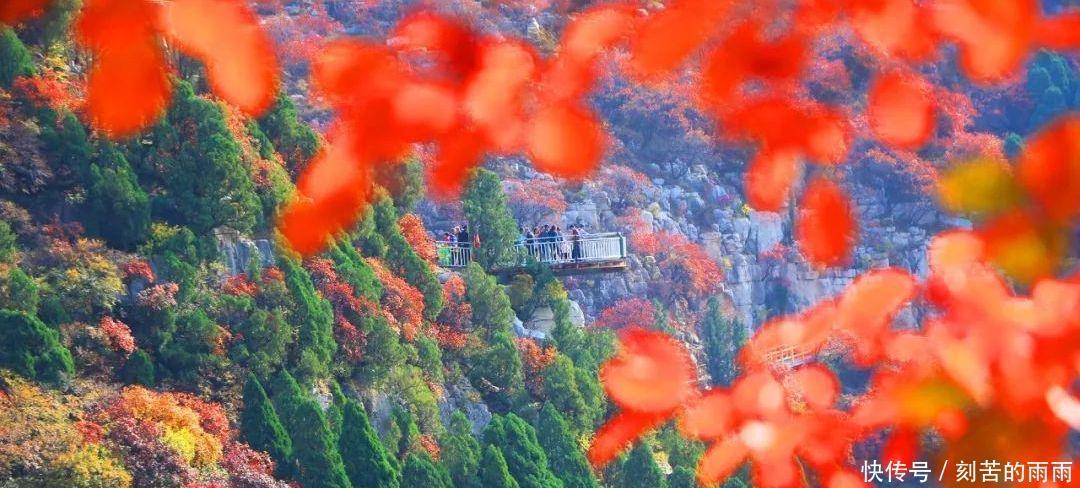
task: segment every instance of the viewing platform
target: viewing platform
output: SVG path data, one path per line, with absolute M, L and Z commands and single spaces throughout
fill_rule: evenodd
M 569 236 L 558 238 L 536 238 L 513 245 L 510 254 L 513 257 L 490 271 L 496 274 L 511 274 L 525 270 L 533 261 L 548 264 L 555 275 L 572 275 L 624 271 L 627 267 L 627 249 L 625 236 L 620 233 L 608 233 L 588 234 L 574 239 Z M 439 265 L 446 268 L 464 268 L 473 260 L 471 244 L 463 243 L 436 241 L 438 251 Z

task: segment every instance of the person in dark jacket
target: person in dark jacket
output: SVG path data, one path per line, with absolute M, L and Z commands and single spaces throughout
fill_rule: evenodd
M 535 247 L 536 229 L 534 226 L 533 228 L 525 230 L 524 237 L 524 242 L 527 254 L 531 257 L 535 258 Z
M 458 245 L 462 250 L 462 255 L 466 265 L 471 260 L 471 247 L 472 243 L 468 225 L 467 223 L 462 226 L 460 231 L 457 236 L 457 241 Z
M 571 227 L 572 254 L 572 258 L 574 262 L 581 260 L 582 256 L 581 240 L 581 236 L 577 227 Z

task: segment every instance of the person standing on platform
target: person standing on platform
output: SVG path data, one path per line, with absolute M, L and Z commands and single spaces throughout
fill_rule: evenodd
M 581 236 L 579 230 L 576 226 L 572 226 L 571 229 L 572 253 L 572 260 L 576 262 L 582 259 Z
M 471 260 L 471 240 L 467 222 L 462 226 L 460 231 L 457 236 L 458 245 L 461 250 L 462 258 L 464 261 L 463 265 L 467 265 Z

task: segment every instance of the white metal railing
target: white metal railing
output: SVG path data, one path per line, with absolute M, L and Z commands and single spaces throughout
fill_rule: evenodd
M 623 234 L 615 232 L 583 235 L 575 239 L 571 236 L 526 239 L 513 245 L 511 261 L 503 264 L 509 266 L 524 265 L 533 260 L 547 264 L 564 264 L 614 261 L 626 258 L 626 242 Z M 473 259 L 471 244 L 442 241 L 436 241 L 440 266 L 448 267 L 464 267 Z

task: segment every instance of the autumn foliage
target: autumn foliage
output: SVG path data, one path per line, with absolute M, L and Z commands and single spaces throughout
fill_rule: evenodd
M 723 272 L 715 260 L 707 254 L 703 246 L 690 241 L 684 234 L 665 231 L 655 231 L 643 218 L 640 210 L 634 209 L 619 219 L 620 224 L 629 229 L 630 247 L 635 253 L 653 255 L 656 259 L 664 279 L 654 284 L 669 293 L 684 292 L 690 296 L 704 297 L 709 295 L 719 288 L 723 279 Z
M 666 336 L 635 330 L 624 334 L 621 352 L 601 370 L 605 388 L 622 411 L 597 432 L 589 457 L 597 466 L 605 463 L 640 436 L 674 416 L 686 437 L 714 442 L 701 459 L 697 477 L 706 484 L 724 480 L 746 461 L 752 463 L 755 483 L 760 486 L 787 486 L 798 483 L 800 464 L 814 469 L 827 484 L 845 484 L 862 479 L 846 465 L 854 444 L 887 428 L 893 428 L 885 455 L 914 459 L 923 453 L 908 438 L 926 429 L 944 437 L 946 444 L 940 455 L 959 453 L 980 458 L 1019 461 L 1054 458 L 1068 428 L 1075 428 L 1075 401 L 1067 390 L 1076 377 L 1076 348 L 1060 346 L 1080 339 L 1077 315 L 1080 310 L 1080 285 L 1075 279 L 1038 281 L 1027 296 L 1012 293 L 1003 278 L 985 260 L 986 243 L 977 233 L 956 231 L 937 237 L 930 246 L 931 275 L 923 284 L 900 269 L 873 270 L 857 279 L 843 293 L 800 314 L 778 318 L 764 324 L 739 354 L 744 373 L 731 387 L 699 390 L 689 354 Z M 816 360 L 824 352 L 848 354 L 854 363 L 873 370 L 870 389 L 843 409 L 836 405 L 840 385 L 832 371 Z M 942 312 L 918 330 L 893 329 L 892 319 L 920 293 Z M 1008 437 L 1008 442 L 986 442 L 991 431 Z M 1022 351 L 1009 346 L 1022 342 L 1032 346 Z
M 161 46 L 164 39 L 181 52 L 204 62 L 210 82 L 217 94 L 249 114 L 258 115 L 270 105 L 277 91 L 278 69 L 270 40 L 260 27 L 253 13 L 240 0 L 183 0 L 161 3 L 144 0 L 91 0 L 86 3 L 74 25 L 75 39 L 80 46 L 94 54 L 93 66 L 88 76 L 86 106 L 90 121 L 96 127 L 116 137 L 130 136 L 153 123 L 166 109 L 172 90 L 167 56 Z
M 0 23 L 14 25 L 26 19 L 40 15 L 47 8 L 48 0 L 11 0 L 4 3 L 0 8 Z
M 598 117 L 582 103 L 599 73 L 597 60 L 604 52 L 622 46 L 628 50 L 627 74 L 648 84 L 667 79 L 697 58 L 702 59 L 695 82 L 700 105 L 725 129 L 728 138 L 755 144 L 758 152 L 746 177 L 749 200 L 761 209 L 773 210 L 782 205 L 804 159 L 828 166 L 844 162 L 851 142 L 850 122 L 840 109 L 805 99 L 794 90 L 812 57 L 812 40 L 826 35 L 829 28 L 848 22 L 876 56 L 887 62 L 919 63 L 935 60 L 939 44 L 956 44 L 964 72 L 976 82 L 996 82 L 1015 72 L 1031 51 L 1039 47 L 1066 48 L 1077 45 L 1075 14 L 1045 19 L 1034 0 L 990 6 L 963 0 L 942 0 L 922 5 L 900 0 L 867 3 L 801 2 L 792 9 L 775 2 L 758 2 L 749 10 L 736 1 L 681 0 L 649 15 L 619 3 L 591 8 L 572 18 L 554 55 L 545 60 L 529 45 L 518 40 L 485 36 L 459 20 L 422 10 L 401 21 L 386 44 L 357 40 L 332 41 L 314 58 L 310 75 L 316 92 L 338 116 L 329 133 L 330 145 L 305 172 L 298 185 L 301 196 L 282 215 L 281 230 L 298 251 L 307 254 L 320 250 L 328 236 L 352 224 L 367 199 L 373 166 L 399 160 L 414 142 L 433 142 L 439 147 L 428 175 L 438 191 L 456 191 L 483 155 L 525 153 L 540 170 L 575 179 L 591 173 L 603 155 L 605 142 Z M 139 0 L 92 0 L 84 9 L 75 26 L 78 43 L 96 55 L 87 86 L 87 108 L 96 126 L 116 135 L 128 135 L 144 127 L 163 111 L 169 97 L 168 67 L 159 40 L 164 38 L 183 53 L 202 60 L 216 93 L 248 113 L 259 113 L 270 104 L 278 77 L 272 46 L 246 6 L 236 0 L 181 0 L 160 4 Z M 869 96 L 868 115 L 871 128 L 882 141 L 898 148 L 918 148 L 932 131 L 934 107 L 926 84 L 914 75 L 887 72 L 876 80 Z M 0 21 L 13 24 L 43 11 L 41 2 L 21 1 L 4 6 Z M 780 35 L 766 34 L 769 20 L 789 16 L 791 27 Z
M 402 234 L 417 254 L 428 263 L 433 264 L 437 263 L 437 254 L 435 244 L 425 227 L 422 221 L 417 215 L 410 213 L 406 213 L 399 218 L 398 224 L 401 229 Z
M 106 316 L 101 319 L 99 326 L 102 330 L 109 341 L 110 345 L 113 349 L 126 355 L 135 351 L 136 347 L 135 340 L 128 325 L 116 319 Z
M 655 310 L 651 301 L 639 298 L 629 298 L 616 302 L 602 311 L 593 326 L 610 328 L 614 330 L 620 330 L 632 327 L 642 327 L 647 328 L 653 324 Z
M 423 324 L 424 301 L 423 296 L 418 290 L 403 279 L 390 272 L 380 260 L 368 257 L 367 261 L 374 271 L 376 276 L 383 285 L 383 294 L 381 302 L 381 310 L 390 325 L 396 329 L 409 341 L 413 341 L 420 331 Z
M 695 102 L 728 141 L 744 145 L 752 154 L 744 178 L 747 200 L 759 210 L 778 211 L 795 199 L 801 203 L 796 228 L 800 249 L 812 263 L 829 267 L 847 261 L 859 226 L 847 195 L 833 179 L 852 151 L 859 121 L 886 147 L 908 153 L 897 160 L 922 163 L 916 152 L 927 146 L 942 118 L 960 122 L 966 115 L 942 99 L 950 94 L 915 73 L 953 48 L 963 75 L 979 85 L 1008 81 L 1038 47 L 1066 50 L 1080 47 L 1080 17 L 1075 11 L 1047 18 L 1035 0 L 829 1 L 673 0 L 651 10 L 619 2 L 587 8 L 572 17 L 550 57 L 522 40 L 485 33 L 456 18 L 424 9 L 414 12 L 394 27 L 387 42 L 347 38 L 325 44 L 312 61 L 310 87 L 334 116 L 324 147 L 299 178 L 296 198 L 281 212 L 279 230 L 296 251 L 309 256 L 323 249 L 330 237 L 354 225 L 372 193 L 374 167 L 394 163 L 423 143 L 435 148 L 427 176 L 435 191 L 452 195 L 487 155 L 526 155 L 540 171 L 577 180 L 592 174 L 605 154 L 608 137 L 588 98 L 602 68 L 613 65 L 634 81 L 658 86 L 677 78 L 689 78 Z M 599 371 L 605 391 L 619 410 L 596 434 L 588 454 L 601 467 L 651 430 L 673 419 L 682 435 L 709 443 L 696 475 L 705 484 L 721 482 L 748 461 L 758 487 L 801 484 L 805 469 L 825 486 L 861 486 L 848 463 L 855 443 L 885 435 L 885 457 L 909 459 L 923 454 L 919 436 L 934 433 L 942 459 L 1057 460 L 1071 430 L 1080 429 L 1075 388 L 1080 360 L 1080 276 L 1060 277 L 1080 208 L 1080 120 L 1069 114 L 1037 132 L 1010 165 L 994 154 L 949 168 L 937 183 L 944 204 L 974 219 L 974 229 L 942 232 L 931 243 L 925 280 L 899 269 L 874 269 L 857 278 L 838 296 L 763 325 L 739 354 L 743 372 L 729 388 L 701 388 L 690 351 L 669 336 L 633 327 L 621 329 L 620 350 Z M 267 108 L 277 90 L 278 70 L 269 38 L 241 0 L 88 0 L 73 25 L 75 42 L 91 55 L 83 110 L 94 127 L 116 138 L 133 135 L 159 118 L 171 97 L 171 62 L 176 52 L 202 61 L 214 93 L 251 116 Z M 177 486 L 195 482 L 194 469 L 248 461 L 268 472 L 266 459 L 233 447 L 226 421 L 214 407 L 180 395 L 128 387 L 102 413 L 108 441 L 128 453 L 127 465 L 173 473 Z M 809 97 L 803 88 L 816 44 L 850 29 L 878 67 L 860 113 Z M 699 246 L 647 228 L 635 248 L 659 256 L 668 278 L 704 295 L 723 277 Z M 368 259 L 384 289 L 381 307 L 390 323 L 411 341 L 423 326 L 423 295 L 376 260 Z M 870 375 L 869 388 L 841 401 L 837 376 L 819 360 L 823 353 L 843 355 Z M 0 22 L 13 25 L 45 12 L 45 1 L 13 0 L 0 5 Z M 138 293 L 136 304 L 158 310 L 176 306 L 177 284 L 159 283 Z M 892 320 L 916 299 L 934 309 L 917 329 L 897 329 Z M 130 352 L 121 323 L 104 323 L 119 350 Z M 945 155 L 990 145 L 961 135 Z M 337 281 L 324 277 L 323 293 L 345 299 Z M 441 323 L 456 330 L 465 314 L 460 308 Z M 794 195 L 805 173 L 812 178 L 801 195 Z M 100 440 L 99 433 L 87 424 L 85 437 Z M 602 64 L 609 52 L 620 60 Z

